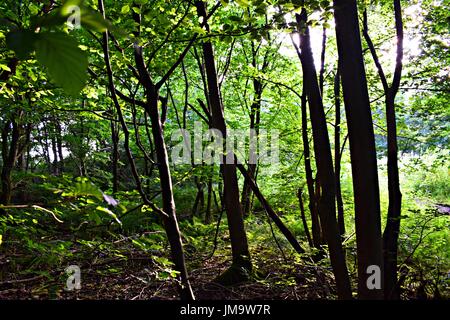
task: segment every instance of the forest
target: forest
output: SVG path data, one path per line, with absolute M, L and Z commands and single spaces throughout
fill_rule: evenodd
M 0 300 L 309 300 L 450 300 L 450 5 L 450 0 L 64 0 L 2 0 L 0 7 Z

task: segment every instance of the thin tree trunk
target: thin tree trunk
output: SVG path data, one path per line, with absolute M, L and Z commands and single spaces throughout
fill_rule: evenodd
M 239 190 L 235 163 L 226 163 L 226 159 L 234 158 L 222 154 L 223 164 L 221 164 L 224 183 L 224 197 L 231 242 L 233 260 L 233 264 L 229 271 L 233 270 L 242 273 L 242 269 L 251 271 L 252 267 L 243 218 L 242 210 L 239 197 Z M 226 124 L 224 117 L 224 113 L 218 85 L 213 49 L 211 42 L 205 39 L 202 44 L 205 61 L 205 65 L 209 97 L 209 101 L 211 106 L 212 120 L 212 125 L 221 132 L 225 140 L 227 136 Z M 206 3 L 202 1 L 196 1 L 195 3 L 199 17 L 202 17 L 204 22 L 207 21 Z M 230 274 L 232 279 L 235 276 L 238 281 L 242 279 L 241 275 L 234 275 Z M 205 22 L 205 28 L 209 33 L 209 26 Z
M 334 135 L 335 141 L 334 145 L 335 153 L 334 157 L 335 165 L 336 194 L 337 212 L 339 231 L 342 239 L 344 239 L 345 232 L 345 227 L 344 212 L 342 195 L 341 184 L 341 155 L 340 150 L 341 116 L 341 111 L 340 86 L 340 82 L 339 67 L 336 73 L 334 83 L 335 110 L 335 123 L 334 127 L 335 131 Z
M 200 215 L 202 212 L 204 208 L 204 183 L 200 182 L 198 177 L 196 175 L 195 179 L 195 183 L 197 188 L 197 193 L 192 210 L 192 218 L 196 215 Z
M 251 211 L 252 210 L 251 205 L 251 189 L 249 181 L 245 180 L 244 181 L 241 199 L 241 201 L 244 215 L 248 215 Z M 256 164 L 248 164 L 248 168 L 249 176 L 253 179 L 255 179 L 255 176 Z
M 253 84 L 254 96 L 252 104 L 250 108 L 250 131 L 255 130 L 256 137 L 252 137 L 250 134 L 250 139 L 256 138 L 256 142 L 258 142 L 259 136 L 260 119 L 261 105 L 262 94 L 264 88 L 260 80 L 255 77 L 253 80 Z M 248 214 L 251 210 L 251 188 L 246 178 L 244 181 L 243 190 L 241 198 L 242 206 L 244 215 Z M 249 159 L 248 170 L 249 176 L 256 181 L 256 175 L 255 177 L 257 167 L 256 163 L 252 163 L 253 159 Z M 258 67 L 257 62 L 257 51 L 255 48 L 253 40 L 252 42 L 252 65 L 256 71 Z M 265 72 L 265 69 L 267 69 L 269 63 L 267 53 L 264 57 L 263 65 L 260 72 Z
M 398 92 L 400 84 L 403 65 L 403 27 L 401 3 L 400 0 L 393 0 L 394 4 L 395 26 L 397 38 L 397 48 L 395 69 L 391 87 L 389 85 L 383 69 L 377 55 L 376 50 L 368 33 L 367 11 L 364 11 L 363 18 L 363 33 L 378 71 L 379 76 L 382 83 L 385 95 L 386 116 L 387 128 L 387 152 L 388 196 L 389 200 L 387 221 L 383 236 L 384 270 L 384 283 L 385 289 L 384 294 L 386 299 L 400 299 L 400 290 L 398 282 L 397 260 L 398 248 L 398 240 L 400 229 L 400 222 L 402 197 L 400 186 L 398 159 L 397 131 L 395 105 L 395 98 Z
M 165 228 L 172 252 L 172 259 L 174 262 L 176 270 L 180 272 L 182 286 L 180 290 L 182 300 L 194 300 L 194 297 L 188 276 L 184 255 L 180 232 L 176 215 L 175 204 L 173 196 L 173 188 L 169 165 L 168 155 L 164 138 L 162 126 L 158 111 L 158 94 L 154 88 L 145 88 L 152 91 L 146 93 L 149 106 L 147 109 L 152 125 L 152 132 L 158 166 L 162 193 L 163 209 L 168 216 L 163 218 Z
M 327 34 L 327 30 L 325 26 L 323 27 L 322 36 L 322 46 L 321 57 L 319 75 L 319 86 L 322 97 L 323 95 L 324 86 L 325 62 L 326 48 Z
M 304 80 L 306 84 L 306 92 L 308 96 L 313 134 L 314 146 L 317 171 L 318 188 L 315 188 L 319 195 L 318 202 L 318 210 L 321 223 L 327 242 L 329 250 L 331 263 L 335 277 L 338 295 L 339 299 L 352 299 L 352 294 L 351 287 L 346 264 L 345 256 L 340 239 L 336 216 L 335 195 L 335 178 L 330 143 L 328 135 L 326 119 L 320 90 L 317 78 L 310 42 L 309 29 L 306 25 L 307 19 L 307 14 L 305 9 L 303 9 L 301 15 L 296 15 L 298 26 L 305 25 L 305 30 L 300 30 L 300 40 L 301 56 L 300 54 Z
M 212 217 L 211 207 L 212 201 L 212 191 L 213 193 L 212 184 L 212 178 L 210 177 L 208 178 L 207 189 L 207 202 L 205 214 L 205 220 L 204 218 L 205 224 L 207 224 L 211 223 Z
M 8 164 L 4 164 L 2 168 L 1 175 L 2 192 L 0 200 L 0 203 L 6 205 L 10 204 L 12 195 L 12 185 L 11 176 L 12 168 L 10 168 Z
M 313 174 L 311 166 L 311 157 L 308 137 L 307 114 L 307 100 L 305 84 L 304 82 L 303 86 L 303 90 L 301 106 L 302 122 L 302 131 L 303 151 L 305 168 L 305 172 L 308 192 L 309 200 L 309 204 L 308 204 L 311 217 L 312 225 L 312 233 L 313 243 L 315 248 L 320 249 L 323 243 L 322 236 L 322 232 L 319 219 L 317 208 L 317 204 L 315 196 L 314 183 Z
M 11 175 L 12 167 L 10 161 L 9 155 L 8 140 L 9 133 L 10 131 L 11 121 L 6 121 L 2 130 L 2 160 L 3 164 L 1 174 L 1 183 L 2 191 L 0 199 L 0 203 L 4 205 L 10 204 L 11 198 Z
M 111 126 L 111 137 L 113 146 L 112 155 L 112 160 L 111 164 L 113 177 L 112 185 L 114 194 L 118 192 L 119 188 L 118 166 L 119 164 L 119 130 L 117 126 L 114 122 L 115 121 L 111 121 L 110 128 Z
M 50 174 L 52 171 L 52 164 L 50 158 L 50 149 L 48 141 L 49 135 L 48 125 L 47 125 L 46 121 L 43 121 L 43 137 L 42 135 L 43 142 L 44 156 L 46 163 L 48 171 Z
M 64 171 L 64 161 L 63 152 L 62 133 L 62 128 L 60 124 L 59 124 L 57 120 L 55 123 L 56 127 L 56 138 L 58 153 L 59 158 L 59 162 L 58 169 L 61 175 Z
M 159 96 L 157 88 L 154 85 L 146 68 L 142 54 L 142 48 L 135 44 L 134 49 L 135 59 L 141 82 L 144 86 L 147 99 L 146 110 L 152 122 L 152 131 L 157 159 L 159 172 L 164 215 L 162 217 L 164 226 L 170 246 L 172 259 L 176 270 L 180 273 L 180 283 L 179 287 L 180 297 L 183 300 L 194 300 L 194 295 L 190 283 L 186 267 L 182 243 L 175 210 L 171 177 L 169 167 L 168 156 L 163 133 L 162 125 L 158 110 L 158 100 Z M 105 62 L 107 69 L 109 87 L 114 104 L 120 120 L 125 137 L 125 147 L 139 191 L 145 203 L 150 203 L 142 188 L 139 175 L 137 173 L 135 163 L 128 144 L 129 136 L 129 132 L 118 102 L 115 89 L 109 55 L 108 32 L 103 33 L 103 49 Z M 105 18 L 103 0 L 97 1 L 101 12 Z
M 12 171 L 15 165 L 18 155 L 18 147 L 20 136 L 18 125 L 15 120 L 11 121 L 6 121 L 6 122 L 2 131 L 2 156 L 3 164 L 1 172 L 1 180 L 2 192 L 0 198 L 0 203 L 4 205 L 10 204 L 12 196 L 12 182 L 11 177 Z M 8 137 L 10 133 L 11 131 L 11 138 L 8 143 Z
M 27 165 L 28 161 L 27 157 L 28 155 L 27 151 L 28 151 L 31 139 L 31 135 L 32 125 L 33 124 L 29 123 L 22 127 L 22 131 L 20 134 L 23 141 L 20 143 L 18 149 L 17 154 L 18 152 L 17 158 L 18 156 L 17 165 L 18 169 L 26 173 L 28 169 Z
M 56 137 L 56 131 L 55 120 L 53 119 L 52 120 L 51 131 L 52 129 L 50 140 L 51 138 L 51 146 L 53 158 L 52 168 L 53 172 L 54 175 L 58 175 L 58 155 Z
M 375 266 L 379 268 L 382 274 L 383 264 L 381 234 L 380 205 L 375 141 L 369 97 L 361 43 L 358 15 L 356 0 L 334 0 L 336 31 L 339 59 L 350 146 L 350 150 L 353 180 L 358 266 L 358 298 L 363 299 L 383 299 L 383 283 L 380 288 L 369 288 L 368 281 L 371 274 L 367 272 L 369 266 Z
M 299 201 L 299 205 L 302 223 L 304 228 L 305 234 L 307 238 L 308 242 L 310 248 L 313 248 L 313 242 L 311 237 L 306 219 L 305 211 L 303 201 L 303 192 L 299 187 L 297 195 Z
M 398 164 L 398 152 L 396 130 L 395 107 L 394 99 L 391 97 L 386 102 L 387 119 L 388 129 L 388 165 L 388 190 L 389 194 L 388 219 L 383 236 L 384 262 L 385 297 L 389 299 L 400 299 L 399 289 L 397 283 L 397 262 L 398 240 L 400 229 L 401 202 L 402 196 L 400 189 L 399 171 Z

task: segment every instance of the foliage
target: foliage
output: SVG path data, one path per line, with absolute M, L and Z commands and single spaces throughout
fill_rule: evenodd
M 64 297 L 64 266 L 78 263 L 93 277 L 133 279 L 156 294 L 161 286 L 176 284 L 179 280 L 165 232 L 165 221 L 155 208 L 165 206 L 153 131 L 156 127 L 149 117 L 149 91 L 143 87 L 136 62 L 135 46 L 141 46 L 149 77 L 159 88 L 158 110 L 168 155 L 179 141 L 171 140 L 172 134 L 181 127 L 192 133 L 201 126 L 204 132 L 210 126 L 206 112 L 210 107 L 202 43 L 212 42 L 227 129 L 249 129 L 256 102 L 260 104 L 258 129 L 279 131 L 280 162 L 272 165 L 258 164 L 256 178 L 258 186 L 273 209 L 306 250 L 306 254 L 298 255 L 264 212 L 262 204 L 253 195 L 251 210 L 245 217 L 246 233 L 255 267 L 250 277 L 253 283 L 275 291 L 285 289 L 309 293 L 305 298 L 332 298 L 336 296 L 327 247 L 309 249 L 300 213 L 297 191 L 302 188 L 307 225 L 311 229 L 305 173 L 300 110 L 303 86 L 297 53 L 292 44 L 306 25 L 297 26 L 294 15 L 306 7 L 317 70 L 321 57 L 323 28 L 327 29 L 323 97 L 331 142 L 335 139 L 334 78 L 338 60 L 331 1 L 242 0 L 208 1 L 209 32 L 203 27 L 192 1 L 175 0 L 104 1 L 106 20 L 101 13 L 97 1 L 5 1 L 1 2 L 0 51 L 0 92 L 1 170 L 8 168 L 7 154 L 14 144 L 14 128 L 18 134 L 10 175 L 3 174 L 0 180 L 10 182 L 12 201 L 0 206 L 0 283 L 35 275 L 46 280 L 38 286 L 39 297 Z M 420 291 L 430 298 L 449 298 L 450 242 L 449 224 L 450 186 L 449 130 L 450 107 L 448 1 L 403 1 L 405 29 L 405 55 L 402 82 L 396 102 L 401 185 L 403 204 L 399 245 L 399 266 L 404 298 L 417 298 Z M 223 200 L 224 188 L 219 164 L 169 164 L 174 202 L 189 271 L 197 276 L 199 271 L 212 270 L 207 281 L 211 281 L 230 257 L 230 239 Z M 367 52 L 365 58 L 377 146 L 383 227 L 386 222 L 388 203 L 386 114 L 383 89 L 374 63 Z M 391 1 L 364 1 L 359 8 L 368 10 L 370 30 L 388 79 L 393 77 L 395 59 L 395 35 Z M 356 243 L 352 175 L 346 117 L 341 113 L 341 180 L 346 226 L 344 242 L 352 284 L 356 286 Z M 72 4 L 80 8 L 81 28 L 71 28 L 67 22 Z M 103 32 L 108 32 L 112 84 L 105 64 Z M 310 158 L 315 179 L 316 173 L 314 152 Z M 247 167 L 248 156 L 239 154 L 240 159 Z M 135 163 L 138 181 L 131 166 L 130 155 Z M 259 82 L 262 93 L 259 99 L 255 89 Z M 240 191 L 245 179 L 238 174 Z M 239 136 L 239 141 L 248 147 L 248 140 Z M 312 136 L 309 120 L 307 136 Z

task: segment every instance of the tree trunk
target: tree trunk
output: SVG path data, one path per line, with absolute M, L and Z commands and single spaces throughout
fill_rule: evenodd
M 305 234 L 307 238 L 308 242 L 310 248 L 313 248 L 313 244 L 306 219 L 305 211 L 303 201 L 303 191 L 299 187 L 297 195 L 299 201 L 299 205 L 302 223 L 304 228 Z
M 249 181 L 245 179 L 244 181 L 241 199 L 243 213 L 244 215 L 248 215 L 251 211 L 252 210 L 251 205 L 251 195 L 252 195 Z M 256 164 L 248 164 L 248 168 L 249 176 L 253 179 L 255 179 Z
M 226 159 L 235 159 L 229 155 L 222 155 L 223 162 L 222 169 L 224 184 L 224 197 L 230 235 L 233 260 L 233 266 L 229 269 L 230 273 L 225 276 L 231 279 L 235 277 L 236 281 L 242 280 L 242 270 L 251 271 L 252 267 L 243 218 L 242 210 L 239 197 L 239 190 L 235 163 L 226 163 Z M 221 132 L 224 139 L 226 139 L 227 135 L 226 125 L 224 117 L 224 113 L 218 85 L 213 49 L 211 42 L 205 39 L 202 44 L 205 61 L 205 65 L 208 88 L 209 100 L 211 106 L 212 120 L 212 125 Z M 195 3 L 199 17 L 202 17 L 205 23 L 207 20 L 206 4 L 202 1 L 196 1 Z M 206 22 L 205 27 L 208 33 L 210 28 Z M 236 274 L 237 271 L 241 274 Z
M 164 215 L 162 217 L 164 226 L 171 249 L 171 257 L 175 267 L 175 270 L 179 272 L 180 283 L 178 288 L 181 300 L 194 300 L 195 298 L 190 283 L 186 267 L 182 243 L 175 210 L 171 177 L 169 166 L 168 156 L 164 138 L 162 125 L 158 109 L 158 104 L 159 96 L 157 88 L 154 86 L 144 62 L 142 54 L 142 48 L 135 43 L 134 48 L 135 59 L 141 82 L 145 89 L 147 102 L 145 109 L 151 119 L 153 136 L 159 172 Z M 146 205 L 150 203 L 146 196 L 141 184 L 140 178 L 137 172 L 134 160 L 129 147 L 129 132 L 116 95 L 109 55 L 108 31 L 103 34 L 103 49 L 105 62 L 107 69 L 109 87 L 112 99 L 116 108 L 125 136 L 125 147 L 139 191 Z M 97 1 L 101 12 L 105 18 L 103 0 Z
M 158 110 L 158 92 L 152 88 L 147 88 L 147 98 L 148 106 L 147 110 L 152 124 L 152 132 L 159 172 L 160 182 L 162 193 L 163 210 L 169 217 L 163 217 L 164 225 L 170 245 L 172 257 L 176 270 L 180 272 L 181 281 L 182 285 L 180 289 L 181 300 L 193 300 L 194 298 L 187 271 L 186 266 L 180 232 L 177 220 L 174 200 L 173 195 L 173 188 L 169 165 L 169 160 L 163 133 L 162 125 Z
M 45 120 L 42 122 L 43 126 L 43 137 L 42 135 L 43 146 L 44 156 L 49 174 L 52 172 L 52 164 L 50 158 L 50 149 L 48 141 L 49 137 L 49 133 L 48 126 Z M 83 166 L 84 168 L 84 163 Z
M 111 164 L 113 177 L 112 186 L 113 190 L 113 194 L 117 193 L 119 189 L 118 164 L 119 166 L 119 130 L 117 126 L 114 122 L 115 121 L 111 121 L 110 128 L 111 126 L 111 137 L 113 146 L 112 155 L 112 160 Z
M 321 57 L 319 75 L 319 86 L 321 94 L 323 97 L 324 87 L 324 83 L 325 77 L 324 79 L 325 71 L 325 62 L 326 48 L 327 34 L 327 30 L 325 26 L 324 25 L 322 32 L 322 46 Z
M 328 135 L 327 123 L 320 90 L 319 86 L 310 42 L 309 29 L 306 25 L 307 21 L 306 9 L 300 15 L 296 15 L 298 26 L 306 26 L 304 30 L 300 30 L 300 45 L 301 53 L 300 57 L 303 70 L 303 80 L 306 84 L 306 92 L 308 96 L 314 144 L 314 151 L 316 158 L 318 188 L 316 187 L 319 215 L 321 224 L 327 241 L 331 263 L 336 280 L 339 299 L 352 299 L 352 294 L 345 256 L 340 239 L 336 217 L 335 194 L 336 196 L 333 165 L 330 142 Z
M 2 192 L 1 196 L 0 201 L 1 204 L 6 205 L 10 204 L 12 195 L 12 187 L 11 176 L 12 168 L 10 168 L 8 164 L 4 164 L 2 168 L 1 175 Z
M 379 267 L 382 274 L 383 264 L 381 241 L 381 229 L 379 191 L 375 142 L 366 77 L 361 42 L 358 17 L 356 0 L 334 0 L 335 16 L 338 51 L 349 138 L 353 180 L 357 248 L 358 266 L 358 295 L 360 299 L 383 299 L 383 283 L 380 288 L 369 288 L 367 281 L 371 274 L 367 273 L 369 265 Z
M 200 216 L 204 208 L 204 183 L 200 182 L 198 177 L 196 175 L 194 178 L 197 189 L 196 200 L 195 198 L 194 204 L 192 210 L 192 220 L 194 216 L 198 215 Z
M 12 185 L 11 174 L 16 162 L 18 154 L 18 147 L 20 135 L 19 129 L 17 124 L 14 120 L 11 121 L 7 120 L 2 131 L 2 158 L 3 164 L 1 172 L 1 180 L 2 192 L 0 198 L 0 203 L 4 205 L 10 204 L 12 195 Z M 9 142 L 8 140 L 9 134 L 11 131 L 11 138 Z
M 58 155 L 56 137 L 56 132 L 55 119 L 52 119 L 51 127 L 51 131 L 52 129 L 50 140 L 51 138 L 51 146 L 53 158 L 52 167 L 53 173 L 54 175 L 58 175 L 59 174 L 58 169 Z
M 397 131 L 395 105 L 395 98 L 398 92 L 400 84 L 403 65 L 403 26 L 401 6 L 400 0 L 394 0 L 394 4 L 395 26 L 397 38 L 397 48 L 395 69 L 391 86 L 389 86 L 388 82 L 374 46 L 368 32 L 367 11 L 364 11 L 363 18 L 363 33 L 378 71 L 379 76 L 382 83 L 385 95 L 387 130 L 387 156 L 388 188 L 389 200 L 387 221 L 383 236 L 384 270 L 384 281 L 385 289 L 384 294 L 386 299 L 400 299 L 399 285 L 397 277 L 397 262 L 398 240 L 400 229 L 401 206 L 402 196 L 400 186 L 398 160 Z
M 58 170 L 60 173 L 61 175 L 64 171 L 64 163 L 63 152 L 62 133 L 62 128 L 60 124 L 59 124 L 57 120 L 55 124 L 56 128 L 56 139 L 58 152 L 59 160 Z
M 256 143 L 258 140 L 260 123 L 261 103 L 262 95 L 264 87 L 259 79 L 253 78 L 253 84 L 254 96 L 250 111 L 250 139 L 254 139 L 255 137 L 252 136 L 251 131 L 255 129 L 256 138 Z M 243 211 L 243 214 L 246 215 L 250 212 L 252 208 L 251 197 L 252 196 L 251 191 L 252 190 L 247 179 L 245 179 L 244 182 L 242 195 L 241 199 Z M 256 181 L 256 172 L 257 164 L 251 162 L 256 159 L 249 159 L 248 169 L 249 177 Z M 257 51 L 254 44 L 252 39 L 252 64 L 253 68 L 258 69 L 257 60 Z M 268 65 L 268 58 L 266 54 L 260 72 L 264 72 Z
M 344 238 L 345 232 L 345 227 L 344 212 L 342 195 L 341 184 L 341 147 L 340 143 L 341 121 L 341 111 L 340 104 L 341 106 L 340 91 L 340 83 L 339 66 L 335 76 L 334 85 L 335 109 L 335 126 L 334 124 L 335 132 L 334 136 L 335 140 L 334 147 L 335 154 L 334 158 L 335 164 L 335 170 L 336 192 L 337 213 L 339 230 L 342 239 Z
M 300 15 L 296 15 L 298 26 L 304 26 L 300 32 L 300 45 L 301 53 L 300 57 L 303 71 L 303 77 L 308 98 L 313 133 L 314 147 L 317 170 L 318 187 L 316 191 L 319 195 L 318 200 L 318 210 L 321 223 L 327 242 L 329 250 L 331 263 L 336 281 L 338 296 L 341 299 L 352 299 L 352 294 L 351 287 L 344 253 L 340 239 L 336 217 L 335 194 L 335 178 L 330 143 L 328 135 L 326 119 L 320 90 L 317 78 L 310 42 L 309 29 L 307 25 L 307 11 L 303 9 Z
M 207 189 L 207 203 L 205 213 L 205 217 L 204 221 L 206 225 L 207 224 L 211 223 L 212 217 L 211 207 L 212 201 L 212 195 L 213 191 L 212 186 L 212 178 L 210 177 L 208 178 Z
M 311 166 L 311 158 L 308 135 L 307 116 L 307 100 L 305 84 L 304 82 L 303 86 L 303 90 L 301 106 L 302 122 L 302 130 L 303 152 L 305 168 L 305 172 L 308 191 L 309 199 L 309 209 L 311 217 L 312 225 L 312 233 L 313 243 L 315 248 L 320 249 L 323 243 L 322 236 L 322 232 L 318 215 L 317 206 L 315 195 L 313 174 Z
M 397 282 L 397 262 L 398 240 L 400 229 L 401 202 L 402 196 L 400 188 L 398 160 L 398 149 L 397 144 L 395 106 L 394 99 L 390 94 L 386 101 L 386 109 L 388 145 L 388 157 L 387 161 L 388 179 L 388 185 L 389 199 L 387 223 L 383 234 L 384 266 L 385 296 L 388 299 L 400 299 L 399 288 Z

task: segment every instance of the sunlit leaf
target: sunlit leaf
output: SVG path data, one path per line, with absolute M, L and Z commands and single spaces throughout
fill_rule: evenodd
M 97 205 L 96 210 L 106 213 L 114 219 L 118 224 L 122 225 L 122 222 L 118 219 L 117 215 L 110 210 L 106 208 L 99 206 L 98 207 Z

